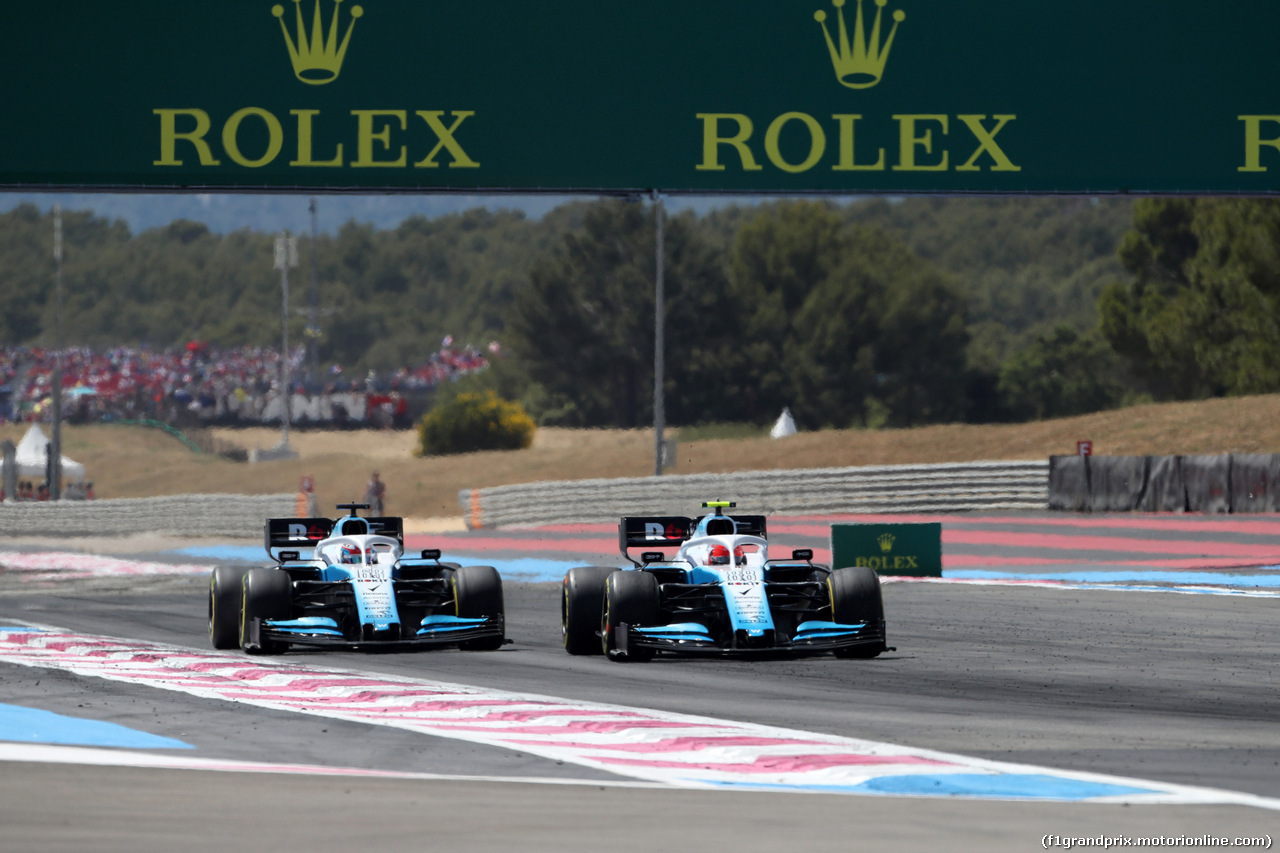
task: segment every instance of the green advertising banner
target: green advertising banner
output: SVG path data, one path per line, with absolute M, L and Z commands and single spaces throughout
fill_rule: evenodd
M 1280 2 L 1258 0 L 1074 0 L 1070 2 L 899 0 L 658 0 L 630 4 L 582 0 L 460 2 L 437 0 L 69 0 L 10 5 L 0 25 L 0 186 L 178 188 L 720 192 L 1273 193 L 1280 189 Z
M 880 575 L 924 577 L 942 577 L 941 523 L 835 523 L 831 531 L 832 568 L 859 566 L 872 568 Z

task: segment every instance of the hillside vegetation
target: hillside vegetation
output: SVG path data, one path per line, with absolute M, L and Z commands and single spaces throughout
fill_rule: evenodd
M 959 198 L 854 201 L 780 201 L 671 216 L 666 227 L 666 411 L 670 423 L 769 422 L 787 405 L 806 428 L 1016 420 L 1115 405 L 1126 389 L 1100 385 L 1096 347 L 1080 343 L 1097 324 L 1096 299 L 1123 272 L 1116 250 L 1132 219 L 1129 200 Z M 292 277 L 290 341 L 316 341 L 322 366 L 341 365 L 345 378 L 424 362 L 448 334 L 460 345 L 499 342 L 507 357 L 489 386 L 523 405 L 542 425 L 633 428 L 652 422 L 655 221 L 651 205 L 609 199 L 566 203 L 535 221 L 518 212 L 478 210 L 431 219 L 415 215 L 390 230 L 350 221 L 334 235 L 300 239 L 301 264 Z M 64 339 L 68 345 L 180 347 L 197 339 L 216 349 L 274 346 L 280 337 L 280 285 L 272 264 L 272 234 L 243 230 L 219 236 L 200 223 L 182 220 L 139 233 L 81 210 L 65 213 Z M 49 347 L 55 337 L 50 216 L 23 205 L 0 216 L 0 344 Z M 319 328 L 307 330 L 314 260 Z M 1076 367 L 1042 378 L 1049 355 Z M 1068 334 L 1046 355 L 1039 339 L 1062 329 Z
M 322 508 L 361 497 L 370 472 L 379 471 L 388 488 L 387 512 L 414 518 L 461 517 L 457 492 L 466 489 L 535 481 L 647 476 L 652 473 L 653 436 L 651 431 L 539 429 L 531 449 L 424 458 L 413 458 L 414 432 L 293 432 L 290 444 L 300 451 L 301 459 L 252 465 L 195 454 L 166 433 L 138 427 L 97 425 L 65 428 L 64 453 L 85 465 L 100 497 L 136 497 L 190 493 L 258 494 L 296 492 L 301 475 L 314 475 Z M 1028 424 L 990 425 L 941 425 L 905 429 L 817 431 L 774 441 L 766 436 L 679 441 L 676 474 L 754 470 L 986 460 L 1035 459 L 1074 452 L 1076 440 L 1092 439 L 1097 455 L 1246 452 L 1280 452 L 1280 394 L 1185 403 L 1154 404 Z M 280 433 L 269 430 L 220 431 L 218 437 L 247 448 L 275 446 Z M 8 424 L 0 429 L 0 437 L 18 442 L 25 428 Z

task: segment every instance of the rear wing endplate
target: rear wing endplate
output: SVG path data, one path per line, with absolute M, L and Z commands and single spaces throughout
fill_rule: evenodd
M 370 533 L 385 536 L 396 539 L 403 550 L 404 542 L 403 517 L 371 517 L 366 519 L 369 525 Z
M 620 519 L 619 530 L 620 547 L 624 555 L 632 548 L 679 547 L 689 537 L 692 529 L 692 521 L 685 517 L 624 517 Z
M 268 553 L 273 559 L 279 559 L 278 551 L 283 550 L 311 551 L 322 540 L 328 537 L 332 529 L 333 521 L 326 518 L 278 518 L 267 520 L 264 529 L 265 546 Z

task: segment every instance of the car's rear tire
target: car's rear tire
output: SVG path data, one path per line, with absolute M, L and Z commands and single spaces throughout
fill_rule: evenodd
M 239 629 L 242 591 L 242 579 L 247 570 L 243 567 L 218 566 L 211 572 L 208 611 L 210 640 L 213 648 L 222 650 L 239 648 Z
M 614 567 L 587 566 L 571 568 L 566 574 L 563 581 L 561 606 L 563 647 L 570 655 L 593 655 L 602 653 L 601 643 L 597 633 L 600 629 L 604 605 L 605 584 L 609 575 L 618 570 Z
M 834 622 L 845 624 L 862 623 L 883 627 L 884 613 L 879 579 L 875 571 L 867 567 L 848 567 L 835 570 L 828 577 L 827 581 Z M 885 651 L 885 643 L 877 643 L 838 649 L 834 651 L 835 656 L 842 658 L 871 659 Z
M 292 601 L 292 587 L 290 575 L 283 570 L 267 568 L 252 568 L 245 573 L 242 580 L 243 602 L 240 615 L 239 634 L 239 645 L 248 653 L 277 654 L 286 650 L 289 644 L 279 641 L 262 639 L 258 648 L 249 648 L 249 629 L 253 618 L 263 619 L 287 620 L 291 617 Z
M 466 566 L 458 569 L 453 576 L 456 615 L 463 618 L 497 617 L 503 632 L 498 635 L 459 642 L 458 648 L 470 651 L 489 651 L 499 649 L 505 642 L 505 616 L 501 577 L 495 568 L 487 566 Z
M 623 623 L 638 626 L 655 626 L 663 623 L 658 584 L 656 577 L 648 572 L 637 570 L 615 571 L 606 578 L 604 597 L 604 610 L 601 623 L 601 648 L 611 660 L 647 661 L 653 657 L 654 649 L 632 647 L 625 652 L 615 646 L 615 626 Z

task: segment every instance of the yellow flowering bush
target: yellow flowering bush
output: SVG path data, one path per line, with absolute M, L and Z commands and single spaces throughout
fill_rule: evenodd
M 502 399 L 491 391 L 461 393 L 454 399 L 435 408 L 424 416 L 417 424 L 419 456 L 456 454 L 484 450 L 521 449 L 531 445 L 535 430 L 535 423 L 520 404 Z

